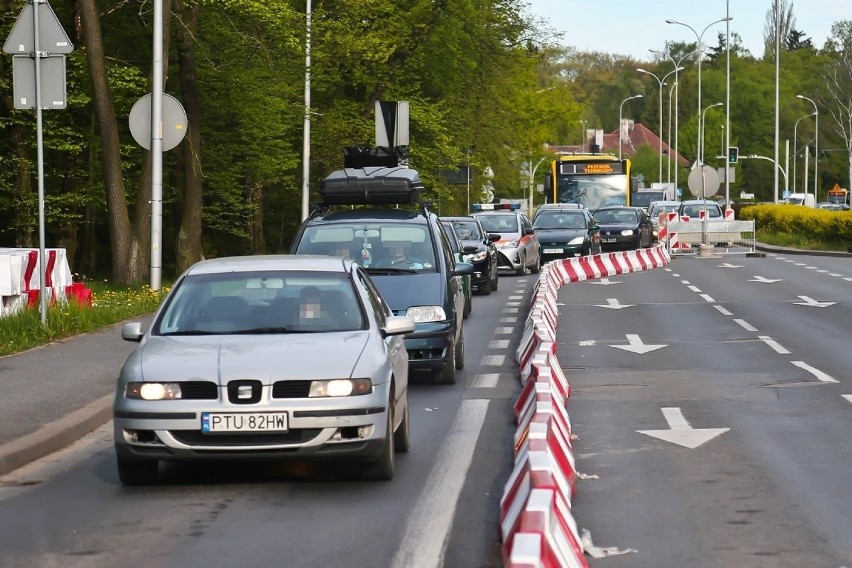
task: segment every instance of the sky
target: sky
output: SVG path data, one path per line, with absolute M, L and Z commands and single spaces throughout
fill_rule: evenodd
M 664 50 L 667 41 L 688 42 L 695 43 L 697 35 L 713 22 L 726 17 L 729 9 L 731 18 L 729 31 L 740 35 L 744 47 L 757 57 L 763 55 L 763 37 L 767 11 L 773 6 L 774 0 L 527 0 L 529 7 L 528 13 L 546 20 L 549 26 L 564 34 L 561 44 L 574 47 L 581 51 L 598 51 L 615 54 L 628 55 L 640 60 L 654 59 L 649 49 Z M 792 0 L 795 28 L 811 38 L 815 47 L 822 48 L 834 22 L 842 20 L 852 20 L 852 0 Z M 727 31 L 723 22 L 711 26 L 703 35 L 702 41 L 704 45 L 717 46 L 717 33 Z M 667 19 L 680 21 L 694 29 L 695 33 L 685 26 L 666 24 Z

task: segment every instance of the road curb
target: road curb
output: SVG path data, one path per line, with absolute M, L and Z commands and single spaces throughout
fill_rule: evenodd
M 72 412 L 32 433 L 0 446 L 0 476 L 4 475 L 29 463 L 58 450 L 76 441 L 109 421 L 112 417 L 112 404 L 114 395 L 110 394 L 103 397 L 84 407 Z

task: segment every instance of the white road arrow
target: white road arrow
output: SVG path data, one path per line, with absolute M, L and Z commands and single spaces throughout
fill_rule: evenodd
M 650 345 L 644 344 L 638 334 L 625 334 L 629 345 L 611 345 L 609 346 L 640 354 L 644 354 L 667 346 L 666 344 Z
M 768 279 L 764 277 L 760 276 L 754 276 L 753 280 L 748 280 L 753 282 L 768 283 L 774 283 L 782 280 L 780 279 Z
M 804 301 L 802 302 L 794 302 L 794 304 L 812 307 L 818 307 L 822 308 L 830 306 L 835 304 L 837 302 L 823 302 L 817 301 L 807 296 L 797 296 Z
M 611 309 L 621 309 L 629 307 L 633 307 L 635 305 L 625 304 L 620 304 L 617 299 L 607 298 L 607 305 L 596 305 L 596 307 L 599 307 Z
M 620 283 L 620 281 L 610 281 L 607 277 L 603 277 L 602 279 L 596 280 L 591 281 L 590 284 L 603 285 L 607 286 Z
M 638 430 L 637 432 L 659 439 L 683 446 L 690 449 L 694 449 L 729 430 L 729 428 L 697 429 L 693 429 L 683 416 L 680 407 L 662 407 L 662 412 L 669 426 L 669 430 Z
M 725 268 L 739 268 L 743 266 L 744 265 L 736 265 L 729 263 L 723 263 L 718 267 Z

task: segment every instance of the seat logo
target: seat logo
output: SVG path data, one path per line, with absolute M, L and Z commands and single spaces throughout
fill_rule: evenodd
M 251 385 L 239 385 L 237 389 L 237 400 L 248 400 L 252 398 L 253 394 L 253 390 Z

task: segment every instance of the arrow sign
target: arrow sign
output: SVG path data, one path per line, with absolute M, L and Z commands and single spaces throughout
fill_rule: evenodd
M 669 430 L 638 430 L 639 433 L 682 446 L 690 449 L 694 449 L 729 430 L 729 428 L 699 429 L 693 429 L 683 416 L 680 407 L 663 407 L 661 410 L 669 426 Z
M 754 276 L 754 278 L 748 281 L 764 283 L 774 283 L 782 280 L 780 279 L 768 279 L 764 277 L 760 276 Z
M 729 263 L 723 263 L 718 267 L 725 268 L 739 268 L 743 266 L 744 265 L 736 265 Z
M 664 344 L 652 345 L 647 345 L 643 343 L 638 334 L 626 334 L 629 345 L 611 345 L 609 346 L 639 354 L 643 354 L 668 346 Z
M 802 305 L 812 307 L 818 307 L 822 308 L 830 306 L 835 304 L 837 302 L 823 302 L 817 301 L 807 296 L 797 296 L 804 301 L 802 302 L 793 302 L 797 305 Z
M 608 286 L 606 285 L 611 285 L 620 283 L 620 281 L 616 281 L 614 282 L 605 277 L 604 277 L 599 280 L 591 281 L 590 284 L 603 285 Z
M 40 2 L 35 4 L 38 8 L 39 33 L 39 49 L 49 54 L 70 54 L 74 48 L 51 7 L 47 2 Z M 35 51 L 34 4 L 29 2 L 24 6 L 3 47 L 5 53 L 13 55 L 29 54 Z
M 635 305 L 625 304 L 619 304 L 619 301 L 616 299 L 609 298 L 606 305 L 596 305 L 596 307 L 599 307 L 611 309 L 621 309 L 629 307 L 633 307 Z

